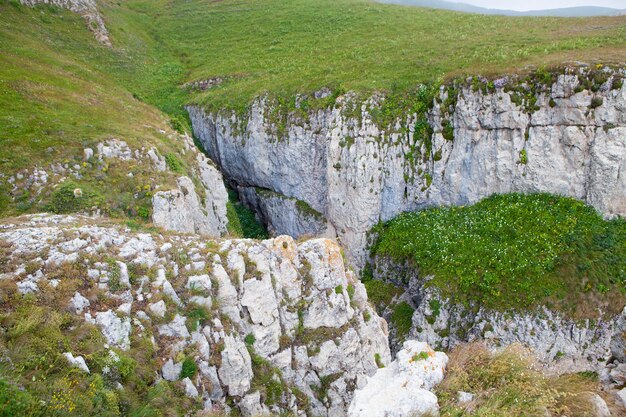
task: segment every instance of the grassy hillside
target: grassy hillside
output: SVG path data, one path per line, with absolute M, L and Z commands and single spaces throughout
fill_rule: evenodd
M 144 54 L 145 46 L 141 44 L 141 32 L 136 32 L 123 40 L 130 44 L 134 42 L 137 46 L 132 52 L 126 49 L 110 50 L 97 43 L 85 27 L 83 20 L 75 14 L 50 7 L 27 8 L 14 6 L 8 2 L 1 2 L 0 7 L 0 81 L 3 85 L 0 97 L 0 107 L 3 111 L 0 117 L 1 152 L 3 156 L 1 168 L 3 172 L 32 163 L 32 159 L 53 160 L 60 158 L 58 154 L 46 152 L 49 147 L 59 146 L 58 151 L 86 146 L 103 139 L 118 137 L 132 143 L 164 140 L 164 135 L 157 129 L 168 129 L 167 116 L 138 99 L 147 89 L 139 89 L 134 97 L 132 85 L 151 83 L 142 73 L 150 59 Z
M 547 305 L 576 317 L 588 317 L 597 314 L 598 309 L 614 314 L 622 310 L 626 296 L 626 222 L 622 219 L 604 221 L 594 209 L 573 199 L 541 194 L 529 195 L 509 194 L 490 197 L 472 206 L 435 208 L 413 213 L 403 214 L 381 227 L 378 241 L 373 250 L 373 254 L 416 265 L 423 277 L 434 273 L 434 279 L 429 283 L 440 289 L 444 295 L 465 302 L 471 301 L 497 309 L 526 309 L 541 305 Z
M 187 152 L 175 130 L 185 130 L 186 116 L 183 105 L 188 97 L 186 90 L 180 88 L 186 73 L 182 64 L 159 40 L 152 26 L 153 20 L 132 8 L 105 4 L 107 23 L 116 46 L 112 49 L 107 48 L 97 42 L 86 27 L 82 18 L 71 12 L 48 6 L 32 8 L 20 6 L 13 1 L 0 1 L 0 174 L 0 215 L 7 216 L 28 212 L 47 211 L 63 212 L 89 209 L 93 206 L 114 217 L 128 217 L 143 221 L 150 217 L 152 193 L 172 185 L 176 177 L 185 173 L 195 157 Z M 176 169 L 155 175 L 152 165 L 135 161 L 103 163 L 96 160 L 84 161 L 83 149 L 111 139 L 123 139 L 132 149 L 156 147 L 160 153 L 176 163 Z M 50 178 L 42 193 L 35 195 L 27 189 L 19 187 L 14 191 L 9 179 L 17 174 L 27 177 L 37 168 L 44 169 L 52 177 L 51 165 L 80 166 L 80 178 L 65 179 L 61 187 L 55 188 L 55 180 L 63 181 L 63 174 Z M 257 235 L 261 229 L 248 210 L 233 204 L 230 210 L 231 233 L 237 236 Z M 64 196 L 73 194 L 74 188 L 81 188 L 84 192 L 81 204 L 68 206 Z
M 80 17 L 51 7 L 25 8 L 7 0 L 0 3 L 0 79 L 2 83 L 0 130 L 4 149 L 20 150 L 21 156 L 13 161 L 2 160 L 3 167 L 16 168 L 33 155 L 42 156 L 50 145 L 59 141 L 74 147 L 79 139 L 85 141 L 115 135 L 133 138 L 156 136 L 152 127 L 168 121 L 155 107 L 170 115 L 184 115 L 183 104 L 192 99 L 216 106 L 241 106 L 265 91 L 283 94 L 314 90 L 325 86 L 369 92 L 380 89 L 400 88 L 464 73 L 496 73 L 535 64 L 560 63 L 565 60 L 622 61 L 626 58 L 626 17 L 577 19 L 493 17 L 380 4 L 367 0 L 246 0 L 210 1 L 130 0 L 122 3 L 106 1 L 99 2 L 114 45 L 110 50 L 94 41 Z M 225 83 L 196 95 L 181 86 L 189 81 L 208 79 L 221 76 Z
M 519 18 L 473 15 L 444 11 L 381 4 L 366 0 L 291 0 L 225 1 L 197 0 L 192 2 L 174 1 L 143 2 L 145 12 L 154 17 L 161 39 L 180 54 L 189 72 L 189 81 L 224 76 L 226 83 L 201 95 L 198 100 L 218 106 L 228 103 L 237 105 L 264 91 L 288 94 L 298 91 L 307 92 L 326 86 L 367 91 L 407 86 L 465 73 L 491 74 L 523 68 L 528 65 L 542 65 L 570 60 L 595 61 L 623 61 L 626 56 L 626 17 L 571 19 L 547 18 Z M 137 8 L 142 2 L 134 0 L 128 3 Z
M 54 206 L 53 182 L 62 178 L 49 179 L 41 195 L 34 195 L 21 185 L 15 192 L 9 178 L 17 174 L 27 178 L 37 166 L 52 176 L 52 165 L 80 168 L 80 178 L 74 176 L 65 188 L 81 187 L 89 198 L 82 199 L 113 215 L 145 218 L 149 217 L 151 193 L 158 187 L 166 187 L 178 173 L 164 173 L 156 179 L 152 167 L 129 163 L 102 164 L 96 160 L 84 161 L 83 150 L 86 146 L 94 149 L 97 143 L 112 139 L 122 139 L 134 149 L 156 147 L 162 155 L 181 155 L 182 145 L 178 142 L 170 125 L 170 117 L 141 99 L 142 89 L 134 94 L 135 77 L 141 78 L 145 84 L 153 80 L 142 75 L 151 60 L 142 39 L 149 39 L 149 47 L 155 42 L 138 30 L 129 35 L 118 35 L 117 39 L 136 46 L 131 53 L 127 48 L 111 50 L 100 45 L 87 29 L 82 18 L 72 13 L 52 7 L 28 8 L 4 0 L 0 4 L 0 170 L 0 213 L 8 215 L 34 211 L 64 209 Z M 71 176 L 68 171 L 56 177 Z M 134 177 L 126 176 L 133 171 Z

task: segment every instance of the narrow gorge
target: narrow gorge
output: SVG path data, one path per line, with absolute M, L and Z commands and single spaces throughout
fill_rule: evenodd
M 149 0 L 0 0 L 0 377 L 0 416 L 363 417 L 614 417 L 626 415 L 626 80 L 624 16 L 557 18 L 486 16 L 360 0 Z
M 350 92 L 334 97 L 331 90 L 322 90 L 311 96 L 297 96 L 291 109 L 265 96 L 256 100 L 246 113 L 211 112 L 198 106 L 188 106 L 195 134 L 230 184 L 272 233 L 297 237 L 323 236 L 336 238 L 357 270 L 400 289 L 379 310 L 391 324 L 390 344 L 395 353 L 406 338 L 424 341 L 443 350 L 471 341 L 482 340 L 494 348 L 520 343 L 531 348 L 542 363 L 557 373 L 593 370 L 610 378 L 606 362 L 624 361 L 624 300 L 591 306 L 576 317 L 541 304 L 520 312 L 512 308 L 494 309 L 470 298 L 469 305 L 452 298 L 428 283 L 434 276 L 420 274 L 420 266 L 372 252 L 379 225 L 405 212 L 440 206 L 468 206 L 494 194 L 542 192 L 571 197 L 594 207 L 607 219 L 623 217 L 626 213 L 626 89 L 622 82 L 625 72 L 618 68 L 570 67 L 555 73 L 535 73 L 527 77 L 508 77 L 492 80 L 473 78 L 453 82 L 436 89 L 421 85 L 407 102 L 391 102 L 399 97 L 374 96 L 364 99 Z M 410 331 L 394 321 L 394 313 L 402 304 L 410 318 Z M 315 109 L 315 103 L 333 99 L 335 104 Z

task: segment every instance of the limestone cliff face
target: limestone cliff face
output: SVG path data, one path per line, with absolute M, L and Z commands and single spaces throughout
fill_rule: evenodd
M 345 416 L 354 391 L 390 359 L 386 324 L 368 304 L 365 288 L 345 266 L 339 246 L 327 238 L 298 243 L 286 236 L 264 241 L 241 240 L 207 241 L 196 236 L 135 233 L 106 220 L 74 216 L 35 215 L 13 219 L 0 225 L 0 249 L 6 258 L 0 267 L 0 278 L 6 291 L 11 285 L 22 294 L 50 291 L 59 293 L 67 290 L 70 279 L 76 289 L 57 307 L 61 311 L 67 309 L 99 329 L 111 349 L 123 352 L 151 343 L 159 369 L 146 370 L 178 385 L 190 397 L 202 403 L 205 409 L 216 411 L 237 407 L 244 416 L 276 415 L 290 412 L 294 415 Z M 84 370 L 94 366 L 93 359 L 66 353 L 69 361 Z M 182 376 L 184 355 L 193 360 L 198 372 L 190 376 Z M 71 279 L 57 272 L 78 270 Z
M 489 90 L 472 88 L 468 83 L 456 90 L 443 88 L 427 116 L 433 132 L 427 141 L 415 134 L 416 114 L 406 114 L 396 123 L 409 128 L 390 133 L 373 122 L 371 109 L 379 106 L 384 97 L 374 97 L 362 104 L 348 94 L 339 98 L 335 107 L 308 113 L 307 119 L 289 117 L 284 137 L 277 136 L 269 114 L 267 100 L 258 99 L 243 120 L 229 114 L 207 112 L 197 105 L 188 108 L 195 132 L 213 160 L 219 165 L 227 179 L 243 190 L 260 187 L 293 199 L 302 200 L 324 217 L 324 231 L 333 230 L 352 261 L 360 267 L 366 259 L 367 233 L 379 220 L 387 220 L 404 211 L 435 205 L 470 204 L 494 193 L 543 191 L 575 197 L 592 205 L 608 217 L 626 215 L 626 87 L 615 81 L 625 73 L 607 71 L 600 86 L 589 87 L 586 70 L 575 69 L 561 73 L 554 83 L 539 90 L 532 90 L 520 100 L 519 94 L 497 83 Z M 282 220 L 286 217 L 271 211 L 263 216 L 274 231 L 295 236 L 318 233 L 319 225 L 306 231 L 292 225 L 301 223 Z M 268 197 L 256 193 L 254 205 L 264 204 Z M 348 111 L 356 103 L 361 105 L 361 112 Z M 283 204 L 279 210 L 290 209 Z
M 93 33 L 97 40 L 107 46 L 111 46 L 108 30 L 107 30 L 103 19 L 98 9 L 96 0 L 20 0 L 22 4 L 29 6 L 34 6 L 40 4 L 48 4 L 69 10 L 80 15 L 86 20 L 89 30 Z

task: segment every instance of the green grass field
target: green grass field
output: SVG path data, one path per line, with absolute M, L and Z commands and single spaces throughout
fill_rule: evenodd
M 266 91 L 284 95 L 315 90 L 325 86 L 365 92 L 413 86 L 420 82 L 432 82 L 462 74 L 492 74 L 519 70 L 529 65 L 559 64 L 566 61 L 622 62 L 626 56 L 626 17 L 577 19 L 537 18 L 513 18 L 464 14 L 451 12 L 380 4 L 365 0 L 293 0 L 221 1 L 200 0 L 191 2 L 145 2 L 144 12 L 152 16 L 163 42 L 177 53 L 188 72 L 187 80 L 199 80 L 219 76 L 228 79 L 224 84 L 194 99 L 218 108 L 227 105 L 237 106 Z M 142 2 L 132 1 L 133 8 L 139 7 Z
M 146 124 L 163 125 L 164 114 L 184 116 L 183 104 L 193 100 L 214 108 L 246 106 L 254 96 L 268 92 L 284 96 L 313 91 L 325 86 L 367 93 L 371 91 L 408 88 L 420 82 L 434 82 L 461 74 L 491 74 L 522 69 L 529 65 L 555 64 L 575 60 L 619 62 L 626 58 L 626 17 L 577 19 L 492 17 L 379 4 L 367 0 L 209 1 L 130 0 L 123 3 L 104 1 L 100 5 L 114 45 L 111 50 L 96 43 L 80 17 L 51 7 L 27 8 L 5 0 L 0 2 L 0 80 L 2 84 L 0 128 L 2 157 L 0 169 L 17 169 L 42 156 L 50 145 L 61 142 L 67 147 L 116 135 L 130 140 L 156 136 Z M 187 82 L 223 76 L 224 84 L 198 94 L 181 87 Z
M 508 194 L 492 196 L 472 206 L 435 208 L 401 215 L 379 228 L 379 238 L 373 249 L 373 255 L 390 258 L 403 263 L 407 261 L 418 268 L 422 278 L 434 273 L 434 279 L 428 283 L 440 289 L 444 295 L 460 302 L 476 301 L 482 305 L 500 310 L 533 308 L 538 305 L 546 305 L 564 312 L 573 317 L 593 317 L 599 309 L 612 314 L 618 313 L 623 308 L 626 292 L 626 223 L 623 219 L 603 220 L 594 209 L 576 200 L 544 194 L 525 195 Z

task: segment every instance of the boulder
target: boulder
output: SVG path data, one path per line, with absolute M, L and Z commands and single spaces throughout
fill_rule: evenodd
M 127 317 L 123 319 L 119 318 L 115 313 L 110 310 L 103 312 L 99 312 L 96 314 L 95 323 L 100 327 L 103 334 L 110 345 L 120 348 L 122 350 L 127 350 L 130 346 L 130 341 L 131 323 L 130 318 Z
M 225 341 L 224 348 L 221 353 L 222 363 L 219 369 L 219 377 L 223 384 L 227 386 L 228 394 L 232 396 L 243 396 L 249 389 L 253 374 L 250 355 L 245 345 L 241 340 L 237 340 L 231 336 L 226 336 Z
M 75 292 L 75 293 L 71 300 L 70 301 L 70 308 L 77 314 L 82 314 L 83 310 L 91 305 L 88 299 L 82 296 L 79 292 Z
M 365 387 L 356 391 L 348 412 L 348 416 L 355 417 L 390 417 L 419 416 L 438 413 L 438 404 L 437 397 L 430 391 L 435 385 L 443 380 L 444 372 L 448 359 L 444 353 L 434 351 L 425 343 L 410 340 L 404 343 L 396 358 L 389 366 L 380 369 L 371 377 L 367 381 Z
M 74 357 L 71 352 L 66 352 L 62 354 L 74 368 L 75 367 L 81 370 L 86 373 L 90 374 L 90 371 L 86 363 L 84 358 L 82 356 L 78 356 Z

